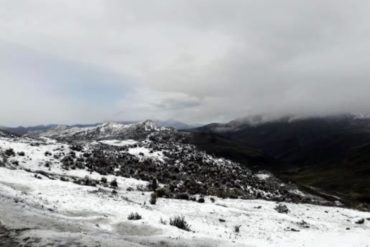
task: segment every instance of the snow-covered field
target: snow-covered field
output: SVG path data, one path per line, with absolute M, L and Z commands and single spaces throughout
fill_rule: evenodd
M 101 180 L 102 176 L 96 172 L 91 173 L 84 169 L 64 170 L 55 155 L 71 152 L 71 146 L 48 139 L 41 141 L 25 138 L 0 138 L 0 147 L 3 151 L 11 147 L 18 155 L 8 158 L 6 167 L 0 167 L 0 224 L 17 233 L 16 237 L 30 246 L 94 246 L 229 246 L 370 246 L 370 213 L 335 207 L 328 207 L 303 204 L 284 203 L 289 209 L 288 214 L 278 213 L 275 209 L 277 202 L 258 200 L 223 199 L 214 197 L 205 197 L 205 203 L 200 203 L 189 200 L 181 200 L 158 198 L 156 205 L 149 204 L 151 192 L 142 191 L 147 182 L 131 178 L 118 177 L 113 175 L 104 176 L 109 182 L 116 179 L 119 187 L 114 190 L 108 186 L 86 186 L 43 175 L 41 171 L 61 176 L 83 178 L 88 176 L 92 179 Z M 128 146 L 128 153 L 142 157 L 163 160 L 163 152 L 147 150 L 147 148 L 130 146 L 137 143 L 132 140 L 105 140 L 103 144 L 117 146 Z M 178 216 L 183 216 L 190 226 L 191 231 L 185 231 L 170 225 L 169 219 Z M 132 213 L 137 213 L 142 216 L 142 220 L 132 221 L 127 218 Z M 261 173 L 256 175 L 261 180 L 269 179 L 270 174 Z M 76 151 L 76 157 L 82 154 Z M 19 154 L 21 150 L 25 154 Z
M 2 223 L 10 229 L 30 228 L 22 233 L 21 238 L 31 237 L 35 239 L 41 238 L 43 243 L 65 242 L 70 243 L 81 240 L 85 244 L 98 242 L 103 246 L 130 246 L 121 244 L 126 242 L 145 245 L 152 243 L 156 246 L 170 246 L 182 243 L 188 246 L 246 246 L 370 246 L 370 214 L 347 209 L 285 203 L 291 212 L 282 215 L 274 210 L 276 203 L 259 200 L 236 200 L 216 198 L 214 203 L 207 197 L 205 203 L 159 198 L 156 205 L 149 205 L 150 192 L 126 191 L 128 187 L 135 188 L 146 183 L 138 180 L 120 178 L 118 193 L 113 195 L 109 189 L 77 185 L 73 183 L 47 179 L 48 178 L 37 179 L 30 172 L 0 168 L 0 198 L 2 205 L 0 212 Z M 183 215 L 192 228 L 190 233 L 168 225 L 169 217 Z M 143 218 L 138 221 L 128 221 L 127 216 L 133 212 L 139 213 Z M 355 224 L 359 219 L 365 219 L 364 224 Z M 239 233 L 235 232 L 235 226 L 241 226 Z M 108 239 L 115 239 L 109 243 Z

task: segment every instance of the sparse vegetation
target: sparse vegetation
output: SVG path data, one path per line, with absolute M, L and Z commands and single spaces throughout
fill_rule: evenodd
M 112 188 L 117 188 L 118 187 L 118 183 L 116 179 L 115 179 L 111 181 L 110 184 Z
M 190 226 L 186 221 L 184 217 L 180 216 L 176 216 L 176 217 L 170 219 L 170 225 L 174 226 L 178 228 L 186 231 L 190 231 Z
M 101 183 L 106 184 L 107 184 L 107 178 L 106 177 L 102 177 L 101 179 Z
M 198 203 L 204 203 L 205 201 L 204 197 L 202 196 L 200 196 L 198 200 Z
M 283 213 L 285 214 L 289 213 L 289 210 L 287 206 L 282 204 L 278 204 L 274 209 L 279 213 Z
M 167 221 L 162 218 L 160 218 L 160 223 L 164 225 L 167 225 Z
M 15 156 L 15 153 L 13 149 L 11 148 L 6 150 L 5 151 L 5 155 L 9 157 L 11 156 Z
M 155 205 L 157 201 L 157 195 L 155 192 L 151 194 L 150 203 L 150 204 Z
M 132 213 L 128 216 L 128 220 L 141 220 L 142 218 L 143 217 L 139 214 L 135 212 L 136 213 Z

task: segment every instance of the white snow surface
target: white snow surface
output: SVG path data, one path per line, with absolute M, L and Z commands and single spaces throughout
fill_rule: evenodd
M 128 146 L 133 145 L 139 142 L 136 141 L 131 139 L 126 139 L 128 140 L 103 140 L 98 142 L 108 145 L 121 147 L 124 146 Z
M 47 139 L 43 144 L 31 139 L 10 139 L 0 138 L 0 149 L 13 148 L 15 152 L 25 151 L 25 156 L 16 158 L 20 163 L 16 170 L 0 166 L 0 219 L 2 224 L 11 229 L 29 228 L 33 230 L 22 231 L 22 237 L 39 237 L 48 243 L 63 242 L 72 247 L 72 239 L 90 246 L 235 246 L 370 246 L 370 213 L 348 209 L 301 204 L 284 203 L 291 211 L 287 214 L 280 214 L 273 209 L 278 203 L 262 200 L 216 199 L 213 204 L 208 196 L 205 203 L 189 201 L 158 198 L 156 205 L 149 204 L 150 192 L 142 192 L 136 189 L 145 186 L 146 182 L 130 178 L 107 176 L 108 182 L 116 178 L 119 186 L 115 196 L 107 187 L 90 187 L 48 178 L 41 175 L 41 179 L 35 178 L 34 174 L 19 168 L 26 168 L 32 171 L 43 170 L 51 173 L 82 177 L 89 176 L 95 179 L 100 179 L 101 175 L 83 170 L 64 171 L 53 157 L 60 152 L 68 152 L 70 146 Z M 175 216 L 184 216 L 191 229 L 190 233 L 168 225 L 169 219 Z M 129 148 L 130 154 L 146 157 L 161 157 L 161 152 L 152 152 L 146 147 Z M 131 212 L 137 212 L 142 216 L 142 220 L 130 222 L 127 218 Z M 51 162 L 50 168 L 46 168 L 43 162 Z M 239 234 L 235 232 L 235 226 L 241 226 Z M 365 219 L 364 224 L 355 224 L 360 219 Z M 45 156 L 45 152 L 51 152 L 52 156 Z M 161 220 L 168 222 L 162 225 Z
M 265 180 L 271 177 L 270 176 L 269 174 L 256 174 L 255 176 L 261 180 Z

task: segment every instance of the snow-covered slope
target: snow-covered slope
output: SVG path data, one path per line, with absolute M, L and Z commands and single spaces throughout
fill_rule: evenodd
M 312 246 L 313 242 L 317 246 L 367 246 L 370 242 L 370 214 L 347 209 L 301 204 L 284 203 L 290 211 L 286 214 L 279 213 L 274 209 L 278 204 L 270 201 L 214 198 L 212 202 L 210 197 L 205 197 L 205 203 L 162 198 L 158 199 L 156 205 L 149 204 L 150 192 L 142 192 L 139 188 L 145 186 L 146 182 L 127 178 L 117 178 L 119 187 L 113 195 L 109 188 L 78 185 L 74 183 L 50 179 L 39 174 L 37 178 L 30 172 L 0 168 L 0 212 L 2 224 L 11 229 L 21 229 L 16 236 L 24 243 L 42 246 L 39 242 L 53 246 L 62 243 L 66 246 L 78 245 L 97 246 L 235 246 Z M 183 216 L 190 226 L 191 231 L 187 232 L 170 225 L 168 220 L 176 216 Z M 128 221 L 128 215 L 135 212 L 141 215 L 143 219 L 136 221 Z
M 9 137 L 7 138 L 15 137 L 15 135 L 8 132 L 4 130 L 0 129 L 0 137 Z
M 61 127 L 38 135 L 36 139 L 28 137 L 0 137 L 0 224 L 10 229 L 16 239 L 29 246 L 135 246 L 312 246 L 313 240 L 317 246 L 367 246 L 370 242 L 370 214 L 338 207 L 323 207 L 334 203 L 301 191 L 294 184 L 286 184 L 267 172 L 254 173 L 236 163 L 207 154 L 184 142 L 184 136 L 171 129 L 159 128 L 148 121 L 140 124 L 126 125 L 107 123 L 95 127 L 83 128 Z M 190 231 L 184 231 L 168 223 L 176 216 L 184 217 L 190 227 Z M 129 214 L 136 212 L 143 217 L 135 222 L 128 219 Z M 155 204 L 151 204 L 153 196 L 158 197 Z
M 143 122 L 130 124 L 125 124 L 117 122 L 109 122 L 90 127 L 78 127 L 62 126 L 58 126 L 45 132 L 37 133 L 36 136 L 47 137 L 62 140 L 82 141 L 89 140 L 114 139 L 142 139 L 146 137 L 151 132 L 160 130 L 161 128 L 157 127 L 154 122 L 148 120 Z

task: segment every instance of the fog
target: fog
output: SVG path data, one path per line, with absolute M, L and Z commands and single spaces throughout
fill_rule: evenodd
M 0 125 L 29 125 L 47 123 L 85 123 L 112 120 L 174 119 L 191 123 L 221 122 L 258 114 L 273 117 L 288 115 L 302 116 L 344 113 L 370 114 L 370 1 L 294 0 L 290 1 L 208 0 L 160 0 L 156 1 L 126 0 L 54 0 L 0 0 Z

